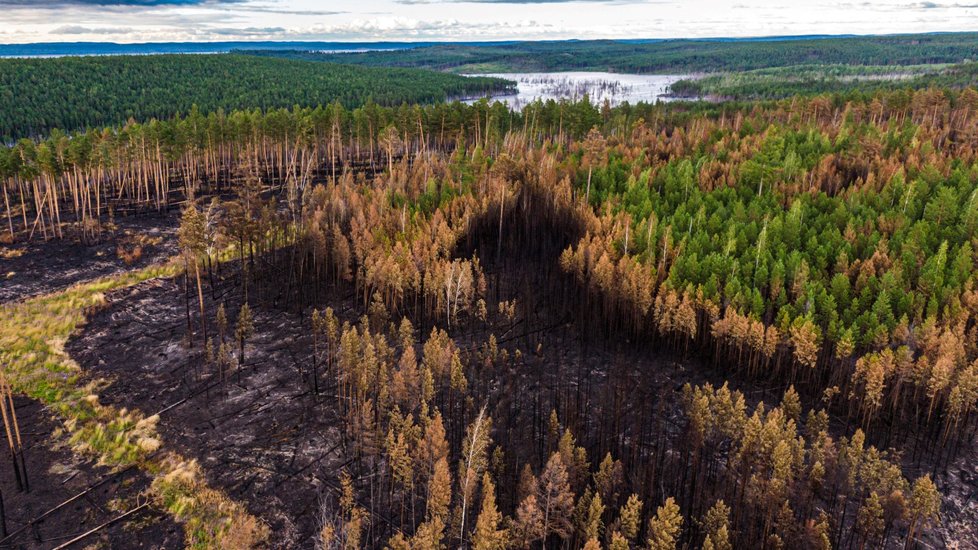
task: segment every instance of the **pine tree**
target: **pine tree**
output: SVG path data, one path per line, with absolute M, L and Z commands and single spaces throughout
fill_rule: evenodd
M 240 308 L 236 323 L 235 334 L 239 343 L 239 367 L 245 363 L 245 342 L 254 333 L 254 326 L 252 316 L 247 301 Z
M 218 308 L 216 315 L 216 321 L 218 328 L 220 343 L 224 343 L 227 334 L 228 324 L 228 320 L 224 303 L 221 303 Z
M 565 429 L 558 443 L 557 447 L 558 451 L 561 455 L 562 460 L 568 470 L 568 475 L 572 489 L 579 490 L 586 480 L 589 467 L 585 448 L 576 445 L 576 441 L 569 429 Z
M 452 481 L 447 461 L 443 456 L 435 463 L 433 474 L 429 482 L 428 487 L 427 513 L 429 520 L 435 519 L 441 521 L 443 526 L 447 520 L 449 507 L 451 499 L 451 491 Z
M 573 513 L 574 501 L 568 480 L 567 472 L 559 453 L 552 454 L 538 480 L 538 492 L 539 504 L 543 514 L 543 529 L 544 537 L 554 534 L 563 539 L 568 537 L 572 531 L 571 517 Z
M 481 508 L 472 537 L 473 550 L 504 550 L 507 546 L 507 530 L 498 528 L 502 517 L 496 506 L 495 493 L 495 487 L 489 474 L 485 472 L 482 483 L 482 492 L 483 496 Z
M 873 490 L 860 507 L 857 514 L 857 528 L 862 535 L 862 542 L 859 548 L 864 548 L 868 545 L 873 546 L 871 542 L 881 536 L 884 528 L 883 508 L 877 493 Z
M 418 451 L 422 455 L 420 461 L 425 464 L 429 473 L 433 471 L 435 463 L 442 459 L 448 460 L 448 443 L 446 439 L 446 435 L 441 413 L 436 410 L 430 419 L 425 423 L 423 439 Z
M 415 534 L 412 538 L 411 543 L 412 549 L 421 550 L 439 550 L 443 547 L 442 540 L 444 536 L 445 525 L 441 519 L 436 517 L 419 525 Z
M 584 161 L 588 169 L 586 188 L 585 203 L 589 202 L 592 174 L 594 166 L 601 162 L 605 153 L 606 141 L 604 137 L 598 129 L 594 126 L 588 133 L 584 143 L 585 155 Z
M 340 539 L 344 550 L 359 550 L 363 545 L 362 537 L 364 528 L 367 522 L 367 512 L 358 506 L 356 502 L 352 480 L 347 471 L 343 470 L 340 476 L 340 484 L 341 488 L 340 501 L 341 518 Z
M 537 494 L 538 481 L 529 463 L 525 463 L 521 469 L 517 491 L 518 500 L 521 501 L 528 496 Z
M 909 503 L 910 517 L 905 548 L 909 548 L 916 540 L 917 534 L 931 522 L 937 519 L 940 511 L 941 495 L 928 474 L 919 478 L 914 482 Z
M 611 534 L 609 546 L 608 545 L 609 550 L 630 550 L 630 544 L 628 540 L 619 532 L 616 531 Z
M 200 320 L 202 333 L 202 341 L 206 342 L 207 334 L 205 310 L 200 271 L 200 259 L 206 253 L 205 226 L 204 218 L 197 208 L 196 204 L 191 203 L 184 209 L 178 231 L 179 245 L 184 257 L 188 272 L 192 266 L 195 277 L 198 297 Z
M 642 514 L 643 503 L 636 494 L 632 494 L 621 508 L 619 513 L 618 524 L 618 529 L 623 537 L 628 541 L 635 541 L 636 537 L 638 536 Z
M 650 550 L 676 550 L 683 521 L 679 508 L 671 496 L 669 497 L 662 506 L 658 507 L 655 516 L 649 522 L 648 546 Z
M 544 515 L 538 503 L 536 494 L 530 494 L 522 500 L 516 511 L 516 516 L 514 526 L 514 534 L 522 547 L 527 548 L 534 542 L 543 539 L 546 533 L 544 525 Z
M 591 500 L 587 513 L 587 518 L 585 522 L 583 533 L 585 540 L 593 538 L 600 539 L 603 534 L 604 526 L 602 518 L 605 508 L 602 503 L 600 494 L 596 494 Z
M 619 486 L 622 482 L 623 474 L 623 470 L 621 462 L 613 459 L 609 451 L 605 456 L 599 466 L 599 470 L 593 476 L 597 493 L 602 495 L 605 500 L 613 501 Z
M 385 546 L 385 550 L 412 550 L 411 543 L 405 536 L 404 534 L 399 532 L 390 538 Z M 330 546 L 326 546 L 322 549 L 325 550 Z
M 801 412 L 801 404 L 799 396 L 793 385 L 790 385 L 784 394 L 780 407 L 784 413 L 786 418 L 793 420 L 796 424 L 800 422 Z
M 732 550 L 732 546 L 729 540 L 729 524 L 730 508 L 725 504 L 723 500 L 718 500 L 707 512 L 704 517 L 702 522 L 702 526 L 715 550 Z

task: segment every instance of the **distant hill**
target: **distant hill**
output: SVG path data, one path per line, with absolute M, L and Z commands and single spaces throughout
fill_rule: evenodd
M 519 42 L 502 45 L 437 44 L 390 51 L 368 51 L 353 53 L 326 53 L 293 49 L 257 49 L 241 52 L 258 55 L 376 66 L 417 67 L 461 73 L 542 72 L 581 70 L 639 73 L 678 74 L 700 72 L 740 71 L 811 64 L 870 65 L 874 66 L 952 64 L 978 58 L 978 33 L 934 33 L 920 34 L 868 36 L 827 36 L 688 39 L 614 41 L 610 40 L 544 42 Z
M 492 48 L 517 46 L 519 52 L 532 48 L 556 49 L 569 48 L 576 50 L 602 44 L 617 44 L 623 46 L 655 46 L 652 50 L 673 45 L 708 44 L 731 44 L 808 42 L 815 40 L 851 40 L 868 44 L 919 39 L 949 43 L 973 41 L 978 37 L 975 33 L 929 33 L 912 35 L 832 35 L 822 34 L 748 37 L 718 37 L 687 39 L 670 39 L 642 38 L 615 40 L 494 41 L 426 41 L 414 42 L 392 41 L 357 42 L 327 41 L 248 41 L 202 42 L 117 43 L 109 42 L 56 42 L 21 44 L 0 44 L 0 57 L 40 57 L 86 55 L 137 55 L 179 53 L 226 53 L 237 50 L 276 52 L 360 53 L 371 52 L 401 52 L 420 48 L 437 50 L 454 47 L 489 48 L 484 54 L 492 55 Z

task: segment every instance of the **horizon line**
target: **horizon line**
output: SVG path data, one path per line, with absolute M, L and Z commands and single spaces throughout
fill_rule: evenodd
M 638 41 L 655 42 L 678 41 L 716 41 L 787 40 L 890 37 L 913 36 L 978 34 L 978 29 L 969 31 L 940 31 L 877 33 L 810 33 L 806 34 L 733 36 L 680 37 L 662 38 L 657 37 L 533 39 L 523 38 L 491 40 L 476 40 L 472 41 L 434 38 L 423 40 L 350 39 L 280 40 L 251 40 L 179 41 L 129 42 L 101 41 L 58 41 L 11 43 L 0 43 L 0 47 L 79 45 L 146 46 L 180 44 L 215 45 L 222 44 L 315 44 L 319 43 L 338 44 L 507 44 L 528 42 L 541 43 L 580 42 L 633 42 Z

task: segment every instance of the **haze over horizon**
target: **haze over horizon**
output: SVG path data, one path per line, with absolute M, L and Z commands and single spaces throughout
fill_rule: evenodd
M 0 0 L 5 20 L 0 26 L 0 44 L 23 44 L 41 42 L 113 42 L 117 43 L 247 41 L 462 41 L 659 38 L 752 37 L 821 34 L 880 34 L 978 30 L 978 3 L 923 1 L 919 2 L 818 0 L 799 6 L 784 6 L 773 0 L 744 0 L 733 3 L 696 0 L 373 0 L 331 2 L 328 7 L 314 0 Z

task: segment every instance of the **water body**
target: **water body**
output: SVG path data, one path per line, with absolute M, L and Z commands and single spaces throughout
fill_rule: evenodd
M 491 100 L 504 102 L 511 108 L 520 109 L 527 104 L 536 100 L 579 100 L 586 94 L 592 103 L 603 104 L 606 100 L 612 105 L 628 102 L 634 104 L 643 101 L 649 103 L 674 99 L 668 96 L 671 84 L 689 76 L 685 75 L 647 75 L 600 72 L 555 72 L 551 73 L 501 73 L 470 75 L 466 76 L 490 76 L 503 78 L 517 82 L 517 90 L 516 94 L 504 93 L 488 96 Z M 470 99 L 466 103 L 472 103 L 478 99 Z
M 299 41 L 288 42 L 274 41 L 229 41 L 227 42 L 186 42 L 130 43 L 93 42 L 9 44 L 0 44 L 0 57 L 54 57 L 76 55 L 140 55 L 182 53 L 226 53 L 237 50 L 287 50 L 316 51 L 329 53 L 375 51 L 390 51 L 431 46 L 440 44 L 436 42 L 321 42 Z M 480 42 L 463 42 L 457 44 L 468 45 L 483 45 L 488 43 Z

